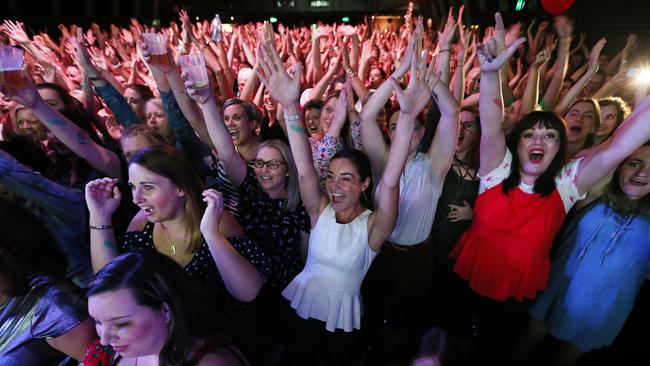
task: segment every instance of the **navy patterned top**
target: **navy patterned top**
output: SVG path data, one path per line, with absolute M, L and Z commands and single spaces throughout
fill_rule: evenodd
M 254 346 L 256 336 L 258 332 L 256 312 L 252 302 L 242 302 L 236 299 L 228 292 L 207 244 L 205 239 L 191 260 L 185 267 L 186 272 L 210 292 L 215 301 L 216 309 L 222 330 L 228 334 L 247 351 Z M 228 240 L 232 246 L 254 266 L 266 281 L 271 271 L 271 262 L 265 250 L 260 247 L 256 242 L 246 237 L 229 237 Z M 148 222 L 142 231 L 126 232 L 118 241 L 118 247 L 121 252 L 136 250 L 155 249 L 153 238 L 154 223 Z
M 310 228 L 310 220 L 306 210 L 301 202 L 295 210 L 284 211 L 284 199 L 272 199 L 261 188 L 253 170 L 249 167 L 245 179 L 240 188 L 240 212 L 239 221 L 247 236 L 257 241 L 270 255 L 273 265 L 273 271 L 268 283 L 274 288 L 281 290 L 302 270 L 300 247 L 302 231 L 308 233 Z

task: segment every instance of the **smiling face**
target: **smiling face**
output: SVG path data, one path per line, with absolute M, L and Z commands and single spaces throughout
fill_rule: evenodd
M 243 145 L 250 141 L 254 135 L 255 123 L 248 118 L 244 108 L 241 104 L 233 104 L 225 108 L 223 115 L 225 124 L 228 129 L 235 146 Z
M 286 187 L 288 170 L 284 159 L 280 151 L 270 146 L 266 146 L 261 148 L 258 152 L 256 159 L 268 163 L 260 168 L 255 167 L 254 170 L 258 181 L 263 190 L 270 196 L 274 198 L 284 198 L 286 195 Z M 269 162 L 279 162 L 280 164 L 274 169 L 269 169 Z
M 267 89 L 265 89 L 264 92 L 263 97 L 264 109 L 269 112 L 274 113 L 277 109 L 277 102 L 275 102 L 269 93 Z
M 526 184 L 533 184 L 536 178 L 543 174 L 548 168 L 559 151 L 560 145 L 560 135 L 558 131 L 554 129 L 548 129 L 538 122 L 533 128 L 526 129 L 522 133 L 517 146 L 517 151 L 519 159 L 519 163 L 520 175 Z
M 643 146 L 637 150 L 621 164 L 619 175 L 619 184 L 623 193 L 633 200 L 637 200 L 642 198 L 650 192 L 650 146 Z
M 156 131 L 168 141 L 172 140 L 174 134 L 170 126 L 166 115 L 163 109 L 156 104 L 152 99 L 146 103 L 145 109 L 147 126 L 148 126 Z
M 596 133 L 596 137 L 605 138 L 611 134 L 617 126 L 618 114 L 618 108 L 614 105 L 607 105 L 601 107 L 601 113 L 600 124 L 598 129 Z
M 362 192 L 370 185 L 370 178 L 368 177 L 362 180 L 356 167 L 352 162 L 345 158 L 337 158 L 330 162 L 325 185 L 330 200 L 333 208 L 336 212 L 340 212 L 352 209 L 360 205 L 360 199 Z
M 305 111 L 305 125 L 309 133 L 313 137 L 318 137 L 322 136 L 323 132 L 321 125 L 321 113 L 320 109 L 310 108 Z
M 19 110 L 15 113 L 16 119 L 14 128 L 16 133 L 21 136 L 27 136 L 37 141 L 43 141 L 47 139 L 48 135 L 48 130 L 45 126 L 34 114 L 31 110 L 24 108 Z
M 116 352 L 125 357 L 136 357 L 159 354 L 165 344 L 169 327 L 167 322 L 170 317 L 169 310 L 157 309 L 137 304 L 137 303 L 130 289 L 119 289 L 90 296 L 88 300 L 88 308 L 90 316 L 95 320 L 95 326 L 102 345 L 111 345 Z
M 596 114 L 597 112 L 593 104 L 586 102 L 578 102 L 573 105 L 564 117 L 567 125 L 567 138 L 570 144 L 584 144 L 591 133 L 595 133 L 597 126 L 597 118 Z
M 146 215 L 149 222 L 161 222 L 171 220 L 180 217 L 183 213 L 185 199 L 185 192 L 175 185 L 167 178 L 150 171 L 138 164 L 133 163 L 129 165 L 129 185 L 132 191 L 133 198 L 133 202 L 141 208 Z

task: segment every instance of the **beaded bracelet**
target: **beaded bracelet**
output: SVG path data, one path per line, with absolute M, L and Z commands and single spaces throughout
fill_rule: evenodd
M 285 120 L 285 121 L 292 122 L 298 121 L 302 119 L 302 115 L 300 114 L 284 114 Z
M 99 225 L 95 226 L 93 225 L 89 225 L 89 228 L 95 230 L 105 230 L 112 229 L 113 227 L 113 226 L 109 224 L 110 225 Z

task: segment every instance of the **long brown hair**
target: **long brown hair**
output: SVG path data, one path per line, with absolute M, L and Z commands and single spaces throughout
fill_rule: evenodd
M 183 217 L 189 238 L 190 244 L 188 248 L 189 253 L 196 252 L 200 247 L 203 240 L 200 228 L 200 221 L 205 208 L 201 195 L 203 189 L 203 185 L 201 180 L 189 163 L 173 148 L 169 146 L 160 145 L 149 147 L 142 149 L 135 153 L 128 164 L 137 164 L 154 173 L 168 179 L 185 193 L 185 200 L 183 212 Z

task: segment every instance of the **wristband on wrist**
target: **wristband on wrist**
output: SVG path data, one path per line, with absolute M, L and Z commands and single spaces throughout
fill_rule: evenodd
M 448 52 L 452 51 L 449 49 L 451 48 L 446 48 L 444 49 L 440 49 L 438 53 L 441 54 L 439 53 Z
M 88 76 L 88 79 L 92 81 L 97 81 L 102 80 L 102 79 L 101 75 L 97 75 L 99 76 L 93 76 L 95 77 Z
M 112 225 L 108 224 L 110 225 L 89 225 L 89 228 L 93 230 L 105 230 L 112 229 Z
M 288 114 L 284 113 L 285 121 L 290 122 L 294 122 L 298 121 L 302 119 L 302 115 L 298 113 L 299 114 Z

